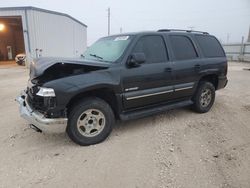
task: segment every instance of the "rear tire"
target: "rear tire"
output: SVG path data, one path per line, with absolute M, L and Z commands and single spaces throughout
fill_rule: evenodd
M 199 113 L 205 113 L 209 111 L 213 105 L 214 104 L 215 96 L 215 88 L 213 84 L 209 82 L 205 81 L 201 81 L 198 86 L 197 90 L 193 98 L 193 101 L 194 103 L 192 107 L 193 110 Z
M 91 145 L 99 143 L 103 141 L 108 137 L 112 130 L 112 128 L 115 122 L 114 114 L 110 106 L 106 102 L 101 99 L 94 97 L 89 97 L 91 98 L 86 98 L 75 105 L 70 111 L 68 118 L 68 123 L 66 131 L 71 140 L 80 145 L 83 146 Z

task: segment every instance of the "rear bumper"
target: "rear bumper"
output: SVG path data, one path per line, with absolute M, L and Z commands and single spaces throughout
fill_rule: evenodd
M 19 108 L 20 116 L 29 122 L 29 123 L 34 125 L 43 131 L 48 132 L 60 132 L 65 131 L 67 124 L 68 119 L 66 118 L 57 118 L 51 119 L 53 118 L 47 118 L 42 114 L 39 112 L 32 109 L 26 101 L 27 95 L 23 92 L 21 95 L 16 98 L 16 100 L 19 104 Z
M 218 84 L 217 89 L 220 89 L 225 88 L 228 82 L 228 80 L 226 76 L 220 76 L 218 79 Z

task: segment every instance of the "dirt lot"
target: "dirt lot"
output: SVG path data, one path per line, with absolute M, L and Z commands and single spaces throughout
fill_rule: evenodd
M 28 71 L 22 67 L 0 66 L 0 129 L 0 187 L 92 187 L 96 188 L 101 187 L 113 188 L 122 187 L 131 188 L 174 187 L 193 188 L 208 187 L 237 188 L 241 187 L 250 188 L 250 72 L 242 68 L 250 68 L 250 64 L 230 63 L 229 74 L 229 84 L 226 89 L 218 91 L 215 105 L 209 113 L 203 114 L 197 114 L 187 109 L 172 110 L 163 114 L 139 120 L 122 123 L 117 125 L 108 140 L 98 145 L 86 147 L 81 147 L 70 141 L 64 133 L 50 134 L 37 133 L 27 127 L 27 123 L 19 117 L 17 105 L 14 101 L 15 96 L 27 85 Z

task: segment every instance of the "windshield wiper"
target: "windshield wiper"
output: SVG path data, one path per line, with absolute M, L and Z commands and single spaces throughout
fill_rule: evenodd
M 90 56 L 103 60 L 103 57 L 99 56 L 95 54 L 89 54 Z

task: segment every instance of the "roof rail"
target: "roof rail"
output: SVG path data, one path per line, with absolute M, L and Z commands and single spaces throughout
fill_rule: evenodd
M 208 32 L 198 31 L 192 30 L 188 30 L 174 29 L 161 29 L 156 32 L 176 32 L 174 31 L 178 32 L 182 32 L 195 33 L 210 34 Z

